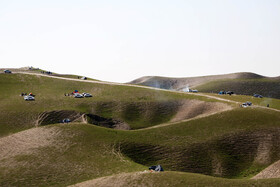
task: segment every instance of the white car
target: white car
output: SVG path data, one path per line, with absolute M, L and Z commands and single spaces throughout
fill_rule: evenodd
M 32 101 L 35 100 L 35 97 L 28 95 L 29 96 L 24 96 L 24 100 L 28 101 Z
M 84 96 L 83 95 L 79 93 L 75 93 L 74 96 L 76 98 L 83 98 Z
M 92 95 L 88 93 L 83 93 L 83 96 L 86 97 L 92 97 Z

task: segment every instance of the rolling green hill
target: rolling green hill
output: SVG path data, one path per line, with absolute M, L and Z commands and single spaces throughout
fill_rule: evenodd
M 87 114 L 94 114 L 106 118 L 111 118 L 123 121 L 128 123 L 132 129 L 147 127 L 167 122 L 177 113 L 185 100 L 193 100 L 214 102 L 216 100 L 204 98 L 200 96 L 186 95 L 178 93 L 172 93 L 142 88 L 137 88 L 129 86 L 109 85 L 104 84 L 75 81 L 69 81 L 36 75 L 16 74 L 0 74 L 1 110 L 0 126 L 1 130 L 0 135 L 4 135 L 10 132 L 14 132 L 36 126 L 40 114 L 51 111 L 62 110 L 69 110 Z M 64 94 L 73 92 L 75 90 L 82 92 L 88 92 L 93 94 L 93 98 L 87 98 L 79 99 L 68 96 L 64 96 Z M 37 96 L 35 102 L 26 102 L 20 95 L 22 92 L 27 94 L 31 92 Z M 203 109 L 202 113 L 208 109 Z
M 98 186 L 123 186 L 128 184 L 132 186 L 184 186 L 188 185 L 193 186 L 279 186 L 280 179 L 252 180 L 250 178 L 280 159 L 278 143 L 280 139 L 280 117 L 279 113 L 280 103 L 278 99 L 273 99 L 272 109 L 258 106 L 266 106 L 258 100 L 252 100 L 254 107 L 241 109 L 238 105 L 251 97 L 245 96 L 227 96 L 211 97 L 205 94 L 198 95 L 117 84 L 106 84 L 100 81 L 79 81 L 71 79 L 67 80 L 38 75 L 16 73 L 14 74 L 0 74 L 0 172 L 0 186 L 64 186 L 71 185 L 85 181 Z M 93 94 L 93 98 L 75 98 L 63 94 L 73 92 L 75 89 Z M 167 172 L 157 173 L 144 172 L 150 165 L 161 164 Z M 25 101 L 19 94 L 23 92 L 31 92 L 36 95 L 35 101 Z M 60 119 L 70 117 L 73 122 L 67 124 L 59 123 Z M 125 130 L 117 130 L 116 126 L 121 127 L 125 124 L 130 127 Z
M 222 90 L 233 90 L 236 94 L 243 95 L 251 95 L 251 96 L 256 93 L 261 95 L 265 97 L 274 98 L 280 99 L 280 79 L 266 78 L 262 78 L 260 79 L 239 79 L 231 80 L 227 79 L 223 80 L 212 81 L 197 87 L 201 92 L 207 92 L 211 93 L 212 92 L 217 93 Z

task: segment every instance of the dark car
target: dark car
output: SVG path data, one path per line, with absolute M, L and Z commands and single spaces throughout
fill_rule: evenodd
M 259 98 L 263 98 L 263 96 L 259 94 L 255 94 L 252 96 Z
M 13 73 L 9 70 L 4 70 L 4 73 Z
M 62 123 L 70 123 L 72 121 L 68 118 L 66 118 L 62 120 Z
M 151 170 L 154 171 L 160 172 L 164 171 L 161 165 L 155 165 L 157 166 L 153 166 L 149 167 L 150 172 Z
M 252 103 L 247 101 L 247 103 L 246 101 L 247 106 L 251 106 L 252 104 Z
M 231 95 L 235 93 L 232 91 L 227 91 L 226 94 Z

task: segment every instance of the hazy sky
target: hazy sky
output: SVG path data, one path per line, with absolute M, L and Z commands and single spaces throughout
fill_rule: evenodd
M 79 74 L 102 80 L 118 82 L 126 82 L 145 75 L 154 75 L 174 77 L 184 77 L 237 72 L 253 72 L 268 76 L 280 76 L 280 0 L 144 0 L 138 1 L 126 0 L 47 0 L 43 1 L 33 0 L 0 0 L 0 64 L 1 68 L 32 66 L 60 73 Z

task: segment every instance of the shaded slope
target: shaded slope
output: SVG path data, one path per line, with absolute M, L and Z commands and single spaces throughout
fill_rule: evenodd
M 134 143 L 128 142 L 124 142 L 122 149 L 123 153 L 136 162 L 147 166 L 157 164 L 161 164 L 165 169 L 170 170 L 193 172 L 217 176 L 230 177 L 247 177 L 255 174 L 279 158 L 279 155 L 276 154 L 279 149 L 278 145 L 279 137 L 279 129 L 277 129 L 280 125 L 279 121 L 280 117 L 278 112 L 274 112 L 274 114 L 268 115 L 268 111 L 261 111 L 261 109 L 253 110 L 239 110 L 229 111 L 204 118 L 179 124 L 156 129 L 151 129 L 145 132 L 139 131 L 142 136 L 147 138 L 137 139 Z
M 280 146 L 278 143 L 280 139 L 280 128 L 276 129 L 249 131 L 247 131 L 235 134 L 230 134 L 218 139 L 190 145 L 191 146 L 175 146 L 171 148 L 159 145 L 155 146 L 147 144 L 124 144 L 122 149 L 125 155 L 126 155 L 136 162 L 145 165 L 151 165 L 154 163 L 161 163 L 166 169 L 176 171 L 183 171 L 195 173 L 200 173 L 208 175 L 224 177 L 236 177 L 240 176 L 244 177 L 258 171 L 267 165 L 279 159 Z M 255 167 L 255 171 L 249 171 Z
M 82 116 L 83 114 L 79 112 L 67 110 L 57 110 L 55 111 L 50 111 L 44 112 L 39 114 L 38 119 L 36 123 L 36 126 L 40 126 L 52 124 L 59 123 L 61 123 L 63 119 L 67 118 L 70 119 L 71 122 L 82 122 L 83 120 Z
M 110 128 L 117 129 L 129 130 L 130 129 L 129 125 L 122 121 L 110 118 L 105 118 L 97 115 L 91 114 L 87 114 L 79 112 L 67 110 L 58 110 L 56 111 L 50 111 L 44 112 L 39 114 L 36 124 L 36 126 L 41 126 L 59 123 L 60 123 L 64 122 L 62 120 L 68 118 L 66 119 L 70 119 L 70 122 L 79 122 L 93 124 L 99 126 Z
M 91 114 L 87 114 L 82 117 L 84 117 L 86 122 L 92 124 L 98 125 L 98 126 L 110 128 L 117 129 L 125 130 L 129 130 L 131 129 L 129 125 L 126 123 L 122 121 L 110 118 L 105 118 L 97 115 Z

